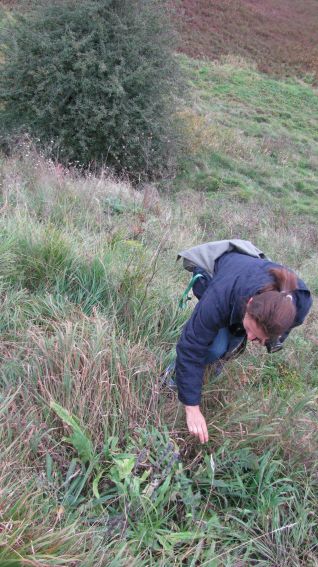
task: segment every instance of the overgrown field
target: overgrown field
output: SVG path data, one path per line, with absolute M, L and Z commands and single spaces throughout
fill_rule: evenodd
M 179 298 L 187 282 L 187 275 L 175 261 L 177 251 L 200 242 L 231 237 L 250 238 L 272 258 L 295 268 L 316 295 L 318 288 L 315 166 L 317 105 L 312 87 L 300 83 L 274 81 L 238 65 L 215 66 L 183 60 L 196 91 L 180 112 L 188 126 L 193 158 L 185 160 L 182 173 L 154 203 L 124 181 L 112 180 L 107 171 L 82 175 L 45 160 L 23 141 L 15 156 L 1 158 L 0 279 L 1 488 L 0 497 L 0 566 L 165 566 L 176 565 L 217 567 L 262 566 L 317 566 L 317 487 L 318 425 L 317 413 L 318 369 L 316 304 L 305 325 L 292 333 L 282 353 L 268 355 L 253 344 L 246 355 L 228 365 L 217 383 L 207 374 L 203 402 L 211 441 L 202 448 L 187 434 L 183 412 L 174 393 L 160 389 L 159 376 L 173 354 L 182 325 L 192 311 L 193 301 L 185 312 L 178 309 Z

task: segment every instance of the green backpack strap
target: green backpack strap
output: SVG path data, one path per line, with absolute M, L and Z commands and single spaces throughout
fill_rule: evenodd
M 196 274 L 196 275 L 192 277 L 190 281 L 179 302 L 179 307 L 180 309 L 184 309 L 186 307 L 187 301 L 191 300 L 191 298 L 188 294 L 197 280 L 204 276 L 201 274 Z

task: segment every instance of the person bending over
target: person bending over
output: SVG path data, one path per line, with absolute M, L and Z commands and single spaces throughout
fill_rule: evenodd
M 208 442 L 208 433 L 205 419 L 200 409 L 201 393 L 205 366 L 210 363 L 224 359 L 235 343 L 247 339 L 269 348 L 269 344 L 279 340 L 281 344 L 286 338 L 292 328 L 302 324 L 312 305 L 310 292 L 304 282 L 290 269 L 266 259 L 258 258 L 234 251 L 223 254 L 215 263 L 214 273 L 187 323 L 177 344 L 176 379 L 179 400 L 184 404 L 185 408 L 187 425 L 190 433 L 199 438 L 201 443 Z M 205 273 L 198 266 L 193 273 Z

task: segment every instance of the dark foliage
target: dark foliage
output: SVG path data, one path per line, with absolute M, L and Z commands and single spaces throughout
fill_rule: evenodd
M 0 94 L 2 137 L 7 137 L 8 133 L 27 132 L 52 154 L 65 163 L 79 163 L 83 165 L 106 163 L 117 171 L 124 171 L 138 178 L 162 174 L 173 165 L 178 145 L 178 135 L 175 120 L 175 97 L 181 80 L 176 59 L 173 52 L 175 35 L 170 24 L 170 15 L 164 0 L 68 0 L 37 4 L 24 14 L 17 14 L 9 28 L 4 31 L 3 55 L 0 84 Z

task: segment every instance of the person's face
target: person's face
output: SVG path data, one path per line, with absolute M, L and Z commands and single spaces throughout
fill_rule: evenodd
M 263 330 L 260 328 L 252 317 L 246 313 L 243 320 L 243 325 L 245 329 L 247 335 L 247 339 L 251 341 L 254 341 L 264 346 L 266 341 L 268 340 L 268 338 L 265 334 Z

